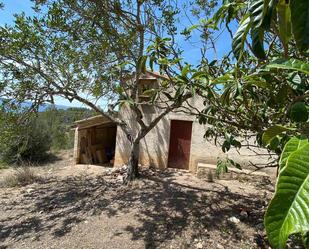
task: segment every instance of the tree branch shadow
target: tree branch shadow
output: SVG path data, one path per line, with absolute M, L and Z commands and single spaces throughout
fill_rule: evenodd
M 40 184 L 30 193 L 25 193 L 18 203 L 16 200 L 6 204 L 13 210 L 18 207 L 16 214 L 1 220 L 0 231 L 1 229 L 0 242 L 4 242 L 7 239 L 20 240 L 34 235 L 38 238 L 46 234 L 50 234 L 56 239 L 69 233 L 74 225 L 82 222 L 91 216 L 104 215 L 111 217 L 121 213 L 133 214 L 138 225 L 127 225 L 123 232 L 130 233 L 132 241 L 143 240 L 146 248 L 158 248 L 188 231 L 192 233 L 187 243 L 191 243 L 198 237 L 208 238 L 211 231 L 220 231 L 227 230 L 231 241 L 239 242 L 243 238 L 241 230 L 235 224 L 226 222 L 228 217 L 239 215 L 239 209 L 243 206 L 257 210 L 261 210 L 264 202 L 257 197 L 244 195 L 230 192 L 226 187 L 214 183 L 214 188 L 205 188 L 177 182 L 174 177 L 175 172 L 165 172 L 152 177 L 143 171 L 141 179 L 129 186 L 125 186 L 108 176 L 99 176 L 95 177 L 82 175 L 77 177 L 70 177 L 63 179 L 51 178 Z M 241 221 L 248 226 L 254 227 L 263 214 L 259 212 L 252 212 L 247 219 Z M 121 235 L 118 230 L 113 236 Z M 12 222 L 15 218 L 18 222 Z

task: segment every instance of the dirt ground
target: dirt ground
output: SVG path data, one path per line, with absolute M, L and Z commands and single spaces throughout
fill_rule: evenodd
M 121 183 L 121 177 L 110 168 L 106 167 L 81 165 L 73 166 L 71 153 L 63 153 L 55 162 L 35 169 L 42 178 L 39 182 L 22 187 L 6 188 L 0 188 L 0 248 L 64 248 L 103 248 L 178 248 L 216 248 L 220 249 L 227 248 L 235 249 L 268 248 L 262 222 L 266 206 L 273 192 L 273 183 L 268 179 L 255 177 L 254 181 L 240 180 L 216 180 L 210 183 L 205 179 L 199 179 L 192 173 L 171 169 L 163 171 L 147 170 L 142 170 L 142 178 L 127 187 Z M 0 170 L 0 180 L 11 174 L 11 170 Z

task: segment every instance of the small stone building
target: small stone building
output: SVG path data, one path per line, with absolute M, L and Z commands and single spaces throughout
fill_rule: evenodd
M 140 154 L 139 163 L 142 165 L 155 167 L 163 169 L 167 167 L 185 169 L 195 172 L 199 163 L 210 164 L 216 164 L 218 158 L 223 156 L 221 149 L 208 141 L 203 137 L 205 133 L 205 127 L 199 123 L 195 116 L 177 110 L 166 115 L 141 141 L 140 146 Z M 74 159 L 77 164 L 109 164 L 113 166 L 122 166 L 128 162 L 130 151 L 130 145 L 123 131 L 112 122 L 102 116 L 97 116 L 90 118 L 75 122 L 76 129 L 75 134 Z M 138 125 L 129 109 L 124 106 L 119 110 L 118 115 L 129 121 L 129 124 L 133 130 L 137 130 Z M 151 105 L 142 105 L 142 109 L 145 120 L 151 120 L 163 110 L 156 108 Z M 142 84 L 155 84 L 164 77 L 152 72 L 147 72 L 143 77 L 141 81 L 141 87 L 146 86 Z M 204 108 L 202 99 L 196 98 L 190 99 L 190 105 L 196 108 Z M 245 156 L 242 160 L 249 160 Z

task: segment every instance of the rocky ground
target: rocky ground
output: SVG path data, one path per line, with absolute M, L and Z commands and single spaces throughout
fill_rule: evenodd
M 10 188 L 6 187 L 0 187 L 0 248 L 77 248 L 173 248 L 177 249 L 186 248 L 229 248 L 233 249 L 262 248 L 268 248 L 262 222 L 264 212 L 267 204 L 273 192 L 273 183 L 266 177 L 252 180 L 216 180 L 209 182 L 205 179 L 200 179 L 188 172 L 176 170 L 159 171 L 148 169 L 142 170 L 142 178 L 126 187 L 122 183 L 122 171 L 106 167 L 81 165 L 73 167 L 71 155 L 62 156 L 53 163 L 35 168 L 40 178 L 34 183 L 26 186 Z M 5 179 L 12 171 L 3 169 L 0 173 L 0 181 Z

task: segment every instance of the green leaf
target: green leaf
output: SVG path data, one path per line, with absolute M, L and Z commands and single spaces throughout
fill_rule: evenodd
M 185 90 L 186 86 L 187 85 L 181 85 L 176 91 L 174 98 L 177 99 L 179 99 L 183 94 Z
M 270 142 L 269 147 L 271 150 L 275 151 L 278 147 L 280 143 L 280 141 L 278 137 L 279 136 L 275 136 Z
M 264 32 L 262 28 L 255 28 L 251 30 L 252 49 L 253 52 L 256 57 L 260 59 L 264 59 L 266 58 L 266 54 L 265 53 L 263 41 L 264 39 Z
M 230 102 L 231 94 L 233 90 L 233 86 L 231 85 L 227 87 L 226 87 L 223 93 L 220 98 L 221 103 L 224 105 L 230 105 Z
M 305 247 L 305 248 L 309 248 L 309 232 L 307 232 L 303 237 L 303 243 Z
M 206 72 L 200 71 L 195 72 L 192 76 L 191 79 L 195 79 L 201 77 L 207 77 L 207 76 Z
M 297 233 L 304 235 L 309 231 L 309 210 L 308 206 L 309 200 L 309 144 L 307 140 L 306 144 L 296 150 L 289 155 L 286 161 L 286 165 L 282 171 L 281 169 L 277 182 L 275 195 L 271 201 L 266 212 L 264 222 L 268 238 L 270 243 L 273 248 L 279 248 L 277 249 L 285 248 L 289 235 Z
M 167 92 L 163 92 L 163 93 L 168 99 L 169 100 L 174 100 L 174 98 L 168 93 Z
M 147 56 L 141 56 L 139 59 L 138 64 L 142 73 L 145 73 L 146 71 L 146 66 Z
M 264 30 L 262 26 L 264 18 L 267 13 L 268 8 L 269 0 L 251 0 L 249 6 L 249 10 L 250 18 L 252 25 L 251 30 L 252 50 L 255 56 L 260 59 L 265 59 L 266 55 L 264 49 L 263 41 L 264 37 Z
M 115 91 L 119 94 L 123 94 L 124 90 L 122 86 L 117 85 L 116 87 L 115 85 Z
M 230 142 L 226 140 L 225 140 L 222 145 L 222 151 L 224 152 L 228 152 L 230 150 L 231 146 Z
M 209 64 L 208 66 L 210 67 L 215 66 L 215 65 L 217 62 L 217 60 L 212 60 Z
M 279 28 L 279 32 L 281 40 L 286 47 L 291 37 L 291 14 L 290 10 L 289 3 L 284 0 L 279 0 L 278 4 L 277 5 L 278 20 Z
M 296 102 L 298 103 L 294 103 L 291 108 L 290 115 L 291 120 L 297 122 L 306 122 L 308 119 L 308 111 L 305 103 L 303 102 Z
M 158 59 L 158 64 L 161 65 L 168 65 L 169 63 L 168 59 L 166 58 L 162 58 L 162 57 Z
M 244 16 L 244 17 L 240 23 L 240 25 L 237 30 L 233 37 L 232 46 L 233 52 L 237 60 L 239 61 L 242 57 L 244 46 L 244 44 L 246 40 L 246 38 L 251 26 L 250 23 L 250 17 L 248 16 Z
M 156 91 L 155 89 L 148 89 L 144 91 L 143 90 L 142 95 L 152 96 Z
M 306 51 L 309 47 L 309 1 L 307 0 L 290 0 L 291 17 L 292 21 L 292 29 L 294 37 L 296 41 L 297 48 L 301 51 Z
M 155 59 L 155 57 L 154 56 L 150 56 L 149 62 L 149 66 L 152 71 L 153 71 L 153 67 Z
M 273 19 L 273 14 L 274 16 L 275 10 L 274 12 L 277 2 L 277 0 L 270 0 L 270 1 L 265 11 L 262 24 L 261 27 L 262 27 L 266 30 L 269 30 L 271 26 L 271 23 Z
M 278 59 L 274 61 L 267 65 L 267 68 L 272 68 L 290 70 L 295 70 L 306 74 L 309 75 L 309 63 L 304 62 L 300 60 L 294 59 Z
M 228 164 L 227 166 L 228 162 L 225 160 L 218 160 L 217 164 L 216 175 L 218 176 L 222 174 L 223 173 L 227 173 L 228 171 Z
M 286 144 L 284 148 L 280 158 L 279 165 L 280 170 L 284 168 L 286 165 L 287 160 L 291 153 L 295 151 L 307 143 L 309 141 L 306 139 L 301 139 L 294 137 L 292 137 Z
M 253 23 L 253 27 L 256 28 L 260 27 L 262 24 L 264 17 L 269 1 L 270 0 L 252 0 L 250 1 L 249 10 L 250 16 Z
M 298 89 L 300 89 L 302 86 L 302 79 L 298 73 L 299 72 L 293 72 L 289 74 L 288 83 L 291 88 L 295 90 Z
M 269 144 L 270 144 L 271 140 L 278 135 L 284 132 L 291 130 L 291 128 L 288 128 L 283 126 L 277 125 L 273 125 L 275 126 L 272 126 L 265 131 L 262 136 L 262 141 L 265 146 Z
M 287 100 L 288 91 L 290 87 L 287 85 L 285 84 L 281 86 L 275 98 L 276 102 L 280 104 L 285 104 L 286 98 Z
M 240 170 L 242 170 L 242 168 L 240 164 L 231 159 L 228 159 L 228 161 L 231 165 Z
M 181 71 L 181 76 L 186 77 L 187 77 L 188 72 L 189 73 L 191 65 L 188 64 L 184 66 Z

